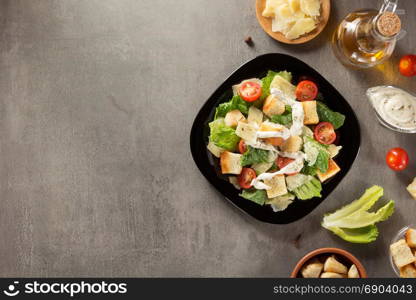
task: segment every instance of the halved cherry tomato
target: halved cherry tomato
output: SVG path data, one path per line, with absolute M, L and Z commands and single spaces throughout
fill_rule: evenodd
M 276 163 L 279 169 L 281 169 L 288 165 L 289 164 L 295 160 L 291 158 L 283 157 L 279 156 L 276 160 Z M 300 173 L 298 172 L 294 172 L 296 173 L 285 174 L 288 175 L 294 175 Z
M 333 143 L 336 139 L 336 134 L 334 128 L 332 124 L 328 122 L 321 122 L 315 127 L 314 132 L 314 136 L 317 141 L 323 144 L 324 144 L 328 145 Z
M 251 184 L 252 180 L 256 178 L 256 171 L 251 168 L 243 168 L 241 173 L 237 176 L 238 184 L 239 184 L 241 188 L 246 189 L 250 188 L 253 186 Z
M 315 99 L 318 93 L 318 89 L 317 85 L 313 82 L 309 80 L 303 80 L 297 85 L 295 93 L 296 94 L 296 98 L 300 101 L 310 101 Z
M 247 150 L 246 144 L 245 143 L 243 139 L 241 139 L 238 145 L 239 152 L 242 154 L 244 154 Z
M 405 169 L 407 167 L 409 159 L 407 152 L 403 149 L 398 147 L 389 150 L 386 156 L 386 162 L 387 164 L 392 170 L 397 171 L 401 171 Z
M 257 100 L 261 95 L 262 94 L 262 90 L 261 86 L 257 83 L 255 82 L 247 81 L 243 83 L 242 83 L 239 89 L 239 93 L 243 100 L 247 102 L 253 102 Z
M 416 75 L 416 55 L 405 55 L 400 59 L 399 66 L 399 70 L 402 75 L 410 77 Z

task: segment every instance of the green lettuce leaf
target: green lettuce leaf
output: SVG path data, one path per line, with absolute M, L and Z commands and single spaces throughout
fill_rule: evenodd
M 235 151 L 237 145 L 240 139 L 236 134 L 234 129 L 226 126 L 223 118 L 221 118 L 209 123 L 210 131 L 210 135 L 209 139 L 217 146 L 226 150 L 231 151 Z
M 262 94 L 259 100 L 253 103 L 256 107 L 260 107 L 263 103 L 266 98 L 270 95 L 270 85 L 276 75 L 278 75 L 282 77 L 290 82 L 292 79 L 292 75 L 290 72 L 284 71 L 276 72 L 269 70 L 266 76 L 261 79 L 262 81 Z
M 249 189 L 243 190 L 240 196 L 246 199 L 256 203 L 263 206 L 268 198 L 265 190 L 259 190 L 252 188 L 253 189 Z
M 299 187 L 298 187 L 292 191 L 296 196 L 298 199 L 303 200 L 307 200 L 316 197 L 321 197 L 322 186 L 321 185 L 320 181 L 314 177 L 312 177 L 312 179 Z
M 239 95 L 234 95 L 230 101 L 220 104 L 216 109 L 216 111 L 214 119 L 223 118 L 229 111 L 236 110 L 236 109 L 246 115 L 248 114 L 248 110 L 251 104 L 247 102 L 242 99 Z
M 324 227 L 332 232 L 344 240 L 353 243 L 357 243 L 364 244 L 372 242 L 376 240 L 378 236 L 379 232 L 376 226 L 374 225 L 370 225 L 365 227 L 353 229 L 347 229 L 336 227 Z
M 275 115 L 271 116 L 270 120 L 275 123 L 281 124 L 284 125 L 288 125 L 292 123 L 292 110 L 290 106 L 286 106 L 285 108 L 286 108 L 284 113 L 280 115 Z
M 301 171 L 299 172 L 306 175 L 310 175 L 313 176 L 317 174 L 317 171 L 319 169 L 315 166 L 310 166 L 306 164 L 305 164 Z
M 318 101 L 317 104 L 317 112 L 319 117 L 319 121 L 321 121 L 330 122 L 334 127 L 336 129 L 340 128 L 344 123 L 345 119 L 345 117 L 342 113 L 335 112 L 330 109 L 323 103 Z
M 241 164 L 243 167 L 246 166 L 259 163 L 264 163 L 269 161 L 269 151 L 267 150 L 259 149 L 248 146 L 248 148 L 241 158 Z
M 304 170 L 313 173 L 315 169 L 321 171 L 319 172 L 324 173 L 328 170 L 329 164 L 330 154 L 328 150 L 326 145 L 321 144 L 312 138 L 308 136 L 304 136 L 304 151 L 306 155 L 306 160 L 310 168 Z
M 326 227 L 331 227 L 352 228 L 359 228 L 368 226 L 374 224 L 378 222 L 384 221 L 390 217 L 394 212 L 394 201 L 390 201 L 376 212 L 357 211 L 349 215 L 337 220 L 331 221 L 326 221 L 325 224 Z
M 358 211 L 366 211 L 372 207 L 378 200 L 379 198 L 383 196 L 384 191 L 382 187 L 375 185 L 366 190 L 364 194 L 360 198 L 345 206 L 332 213 L 325 215 L 323 221 L 325 223 L 341 219 Z

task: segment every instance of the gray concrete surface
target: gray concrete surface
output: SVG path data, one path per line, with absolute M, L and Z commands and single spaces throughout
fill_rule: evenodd
M 415 221 L 416 203 L 404 189 L 416 174 L 416 136 L 395 133 L 380 126 L 364 96 L 366 88 L 379 84 L 395 84 L 416 93 L 416 78 L 405 78 L 397 74 L 397 63 L 401 53 L 416 52 L 415 24 L 416 7 L 413 0 L 400 0 L 407 13 L 402 19 L 411 33 L 400 42 L 393 58 L 382 67 L 364 71 L 348 70 L 337 61 L 330 50 L 329 36 L 343 16 L 350 11 L 374 5 L 374 1 L 334 1 L 330 23 L 319 37 L 304 46 L 288 46 L 275 42 L 264 33 L 256 21 L 253 0 L 69 0 L 65 1 L 39 0 L 0 0 L 0 276 L 288 276 L 298 259 L 307 252 L 319 247 L 334 246 L 349 250 L 362 260 L 370 276 L 393 276 L 387 257 L 387 246 L 398 228 Z M 361 122 L 363 139 L 360 155 L 349 174 L 329 198 L 307 217 L 293 224 L 282 226 L 264 224 L 243 215 L 228 203 L 214 190 L 197 170 L 189 151 L 189 132 L 194 117 L 207 97 L 238 66 L 257 55 L 271 52 L 289 53 L 303 60 L 318 70 L 341 92 L 354 108 Z M 373 183 L 384 186 L 386 197 L 396 200 L 397 210 L 393 217 L 380 225 L 380 238 L 372 245 L 351 245 L 320 228 L 321 215 L 351 201 Z M 403 146 L 411 155 L 411 166 L 403 173 L 393 173 L 384 164 L 385 152 L 393 146 Z M 248 47 L 243 41 L 248 34 L 253 37 L 255 48 Z M 293 242 L 298 234 L 302 235 L 297 249 Z

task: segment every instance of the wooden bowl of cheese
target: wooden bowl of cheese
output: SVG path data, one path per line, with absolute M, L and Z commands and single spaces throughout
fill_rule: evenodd
M 258 21 L 266 33 L 277 41 L 289 44 L 301 44 L 310 41 L 322 32 L 328 22 L 330 13 L 330 0 L 256 0 L 256 14 Z

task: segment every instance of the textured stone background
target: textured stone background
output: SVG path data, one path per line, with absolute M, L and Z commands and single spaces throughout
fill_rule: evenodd
M 0 212 L 0 276 L 288 276 L 298 259 L 310 250 L 325 246 L 336 246 L 349 250 L 362 260 L 370 276 L 393 276 L 386 253 L 389 242 L 399 228 L 414 221 L 416 205 L 404 188 L 416 174 L 416 136 L 391 132 L 379 125 L 364 95 L 368 87 L 380 84 L 394 84 L 415 92 L 416 78 L 408 79 L 398 75 L 396 65 L 401 53 L 416 52 L 415 24 L 416 6 L 413 0 L 402 0 L 400 5 L 408 10 L 402 21 L 411 33 L 399 43 L 393 58 L 381 68 L 363 71 L 348 70 L 337 61 L 331 52 L 329 39 L 337 23 L 350 11 L 374 5 L 374 1 L 334 1 L 330 22 L 324 32 L 315 40 L 302 46 L 290 46 L 277 43 L 265 34 L 256 21 L 253 0 L 71 0 L 63 1 L 41 0 L 1 0 L 0 5 Z M 363 139 L 361 151 L 350 173 L 329 198 L 312 213 L 298 222 L 284 226 L 264 224 L 243 215 L 228 203 L 214 190 L 197 170 L 189 152 L 189 132 L 194 117 L 204 101 L 229 74 L 245 61 L 268 52 L 288 53 L 303 60 L 319 71 L 341 92 L 354 108 L 361 122 Z M 379 226 L 381 234 L 376 243 L 369 245 L 355 245 L 344 242 L 320 227 L 321 215 L 351 201 L 372 184 L 383 185 L 387 197 L 396 200 L 398 210 L 393 217 Z M 393 146 L 404 146 L 412 156 L 411 167 L 399 174 L 389 171 L 384 162 L 384 154 Z M 243 41 L 249 34 L 256 46 L 250 49 Z M 294 247 L 293 241 L 298 234 L 302 234 L 299 248 Z

